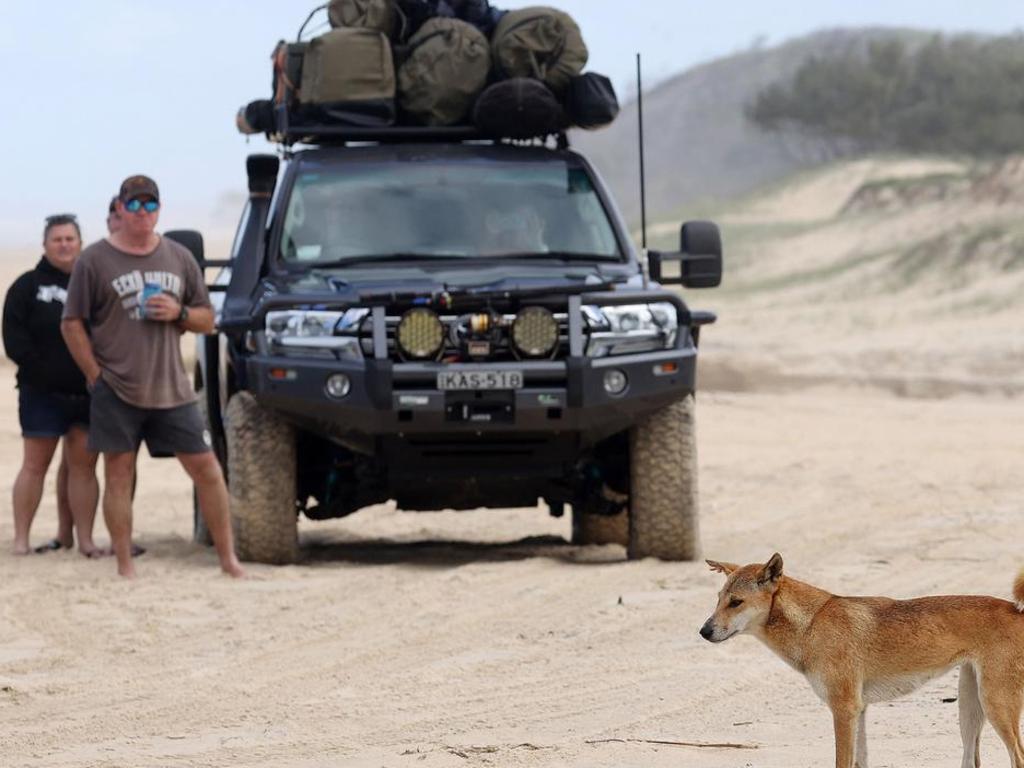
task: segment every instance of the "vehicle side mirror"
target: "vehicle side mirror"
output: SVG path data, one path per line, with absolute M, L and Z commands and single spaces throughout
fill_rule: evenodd
M 188 249 L 196 260 L 202 269 L 206 266 L 205 260 L 204 245 L 203 237 L 200 232 L 192 230 L 173 230 L 164 233 L 164 236 L 178 243 Z
M 723 264 L 721 233 L 717 225 L 706 221 L 693 221 L 682 224 L 679 252 L 649 252 L 649 266 L 651 278 L 662 285 L 682 285 L 689 288 L 709 288 L 719 286 L 722 278 Z M 679 269 L 673 269 L 677 263 Z

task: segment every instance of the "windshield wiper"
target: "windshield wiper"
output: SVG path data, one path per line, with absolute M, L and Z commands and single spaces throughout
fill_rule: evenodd
M 493 259 L 526 260 L 552 260 L 580 262 L 622 263 L 622 259 L 616 255 L 555 251 L 550 252 L 533 252 L 505 253 L 490 255 L 486 258 Z
M 318 269 L 342 267 L 362 264 L 423 261 L 443 261 L 464 260 L 469 257 L 463 255 L 451 254 L 410 253 L 375 254 L 349 257 L 328 262 L 310 262 L 308 266 L 313 266 Z M 303 266 L 292 261 L 290 266 Z

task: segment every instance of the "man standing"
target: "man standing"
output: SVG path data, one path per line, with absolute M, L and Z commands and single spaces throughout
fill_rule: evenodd
M 106 479 L 103 506 L 121 577 L 136 576 L 131 554 L 132 507 L 131 492 L 135 455 L 143 438 L 152 452 L 174 453 L 193 481 L 224 572 L 237 577 L 245 574 L 234 552 L 226 486 L 184 369 L 180 348 L 180 332 L 212 333 L 214 315 L 199 267 L 187 249 L 155 233 L 161 203 L 157 183 L 145 176 L 131 176 L 122 184 L 115 207 L 121 228 L 83 252 L 73 271 L 62 323 L 62 334 L 91 391 L 89 449 L 103 453 Z
M 106 224 L 109 234 L 112 235 L 121 229 L 121 221 L 117 209 L 118 196 L 114 196 L 111 200 L 109 204 Z

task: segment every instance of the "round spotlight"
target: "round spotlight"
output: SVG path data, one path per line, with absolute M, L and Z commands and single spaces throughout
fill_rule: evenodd
M 351 392 L 351 380 L 346 374 L 334 374 L 328 378 L 325 387 L 327 394 L 334 399 L 343 399 Z
M 518 314 L 513 323 L 512 332 L 512 341 L 517 351 L 524 357 L 537 358 L 549 356 L 554 350 L 558 342 L 558 324 L 552 313 L 543 307 L 527 307 Z
M 617 369 L 613 369 L 605 372 L 603 380 L 604 389 L 609 395 L 616 396 L 621 395 L 626 389 L 628 385 L 628 378 L 623 371 Z
M 416 360 L 426 360 L 436 358 L 441 351 L 443 343 L 444 329 L 440 319 L 433 311 L 423 308 L 409 310 L 402 318 L 397 329 L 397 337 L 399 349 L 405 357 Z

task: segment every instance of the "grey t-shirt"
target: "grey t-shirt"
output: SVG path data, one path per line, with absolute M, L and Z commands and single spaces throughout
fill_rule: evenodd
M 123 252 L 104 239 L 81 252 L 72 272 L 63 319 L 83 319 L 89 327 L 95 357 L 102 370 L 102 378 L 122 400 L 137 407 L 159 409 L 172 408 L 197 400 L 185 371 L 180 349 L 180 330 L 174 322 L 146 321 L 140 312 L 140 296 L 146 284 L 154 284 L 187 307 L 210 306 L 209 297 L 198 265 L 186 248 L 163 237 L 160 243 L 150 254 L 139 256 Z

